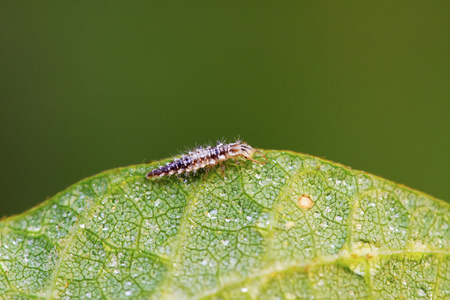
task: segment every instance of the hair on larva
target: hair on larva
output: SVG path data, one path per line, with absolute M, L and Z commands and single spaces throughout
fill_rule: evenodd
M 224 144 L 218 141 L 215 147 L 210 147 L 205 148 L 199 147 L 194 150 L 189 152 L 181 157 L 169 162 L 166 166 L 162 166 L 146 174 L 146 178 L 150 179 L 156 177 L 170 176 L 170 175 L 194 172 L 199 169 L 216 165 L 226 160 L 234 157 L 241 156 L 254 162 L 260 164 L 265 164 L 267 160 L 266 156 L 260 151 L 255 149 L 246 143 L 238 140 L 234 143 Z M 261 162 L 254 159 L 253 157 L 256 152 L 260 153 L 264 157 L 266 161 Z

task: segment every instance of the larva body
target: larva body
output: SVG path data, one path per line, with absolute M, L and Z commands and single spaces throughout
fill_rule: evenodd
M 233 157 L 241 156 L 252 161 L 263 165 L 266 162 L 261 162 L 253 159 L 253 155 L 258 152 L 265 157 L 260 151 L 253 148 L 244 142 L 239 140 L 234 143 L 224 144 L 218 142 L 216 147 L 199 148 L 192 151 L 185 155 L 170 162 L 165 166 L 160 167 L 146 174 L 146 178 L 162 177 L 165 176 L 193 172 L 199 169 L 211 166 L 213 166 Z

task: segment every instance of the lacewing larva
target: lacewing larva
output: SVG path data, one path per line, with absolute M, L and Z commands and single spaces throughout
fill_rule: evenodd
M 267 160 L 266 156 L 260 151 L 255 149 L 246 143 L 239 140 L 234 143 L 224 144 L 217 142 L 217 146 L 204 148 L 200 147 L 170 162 L 166 166 L 162 166 L 146 174 L 146 178 L 150 179 L 156 177 L 162 177 L 176 174 L 189 173 L 199 169 L 216 165 L 226 160 L 240 156 L 259 164 L 265 164 Z M 258 161 L 253 158 L 254 154 L 258 152 L 264 157 L 265 161 Z

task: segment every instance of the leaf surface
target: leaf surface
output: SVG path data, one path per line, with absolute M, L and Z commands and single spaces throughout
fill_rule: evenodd
M 149 180 L 144 177 L 146 173 L 165 161 L 111 170 L 81 181 L 24 214 L 7 218 L 0 222 L 0 298 L 11 299 L 131 298 L 138 299 L 372 299 L 394 298 L 415 299 L 448 299 L 450 295 L 450 254 L 449 204 L 404 186 L 318 158 L 286 151 L 265 151 L 269 162 L 263 166 L 250 162 L 227 162 L 224 175 L 219 167 L 204 175 L 199 174 L 180 179 L 175 177 Z

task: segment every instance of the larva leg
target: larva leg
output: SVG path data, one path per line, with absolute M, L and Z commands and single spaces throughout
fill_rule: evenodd
M 210 167 L 205 167 L 205 172 L 202 177 L 203 177 L 202 180 L 205 181 L 205 179 L 210 170 Z
M 222 171 L 222 175 L 224 179 L 225 177 L 225 167 L 223 163 L 221 161 L 219 164 Z

